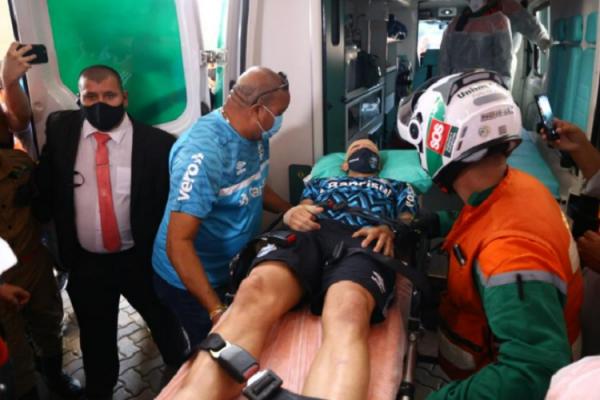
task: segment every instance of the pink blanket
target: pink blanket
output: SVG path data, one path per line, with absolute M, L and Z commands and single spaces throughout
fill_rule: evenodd
M 300 393 L 311 364 L 321 343 L 321 329 L 320 318 L 311 314 L 307 309 L 288 313 L 271 331 L 267 346 L 260 360 L 261 369 L 270 368 L 283 379 L 284 387 L 294 392 Z M 376 400 L 395 400 L 402 377 L 404 355 L 406 348 L 406 324 L 410 302 L 411 284 L 406 280 L 399 277 L 396 283 L 396 296 L 383 323 L 373 326 L 370 334 L 369 345 L 371 360 L 369 399 Z M 179 388 L 189 370 L 189 366 L 186 362 L 156 399 L 163 400 L 172 398 Z

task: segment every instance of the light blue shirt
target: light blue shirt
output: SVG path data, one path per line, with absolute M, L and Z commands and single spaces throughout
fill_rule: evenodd
M 250 141 L 238 134 L 223 117 L 219 109 L 200 119 L 178 139 L 171 150 L 169 159 L 170 173 L 170 192 L 165 212 L 154 244 L 152 261 L 155 272 L 168 283 L 181 289 L 185 288 L 166 254 L 167 229 L 171 212 L 181 212 L 201 219 L 202 223 L 194 243 L 195 249 L 203 265 L 211 285 L 215 287 L 225 284 L 229 276 L 228 263 L 260 229 L 262 217 L 262 195 L 268 172 L 269 147 L 267 138 L 257 141 Z

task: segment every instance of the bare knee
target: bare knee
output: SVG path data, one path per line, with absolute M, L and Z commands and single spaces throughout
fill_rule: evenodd
M 249 276 L 242 281 L 235 297 L 235 303 L 241 304 L 245 307 L 268 307 L 271 301 L 270 288 L 266 279 L 258 270 L 254 270 Z
M 330 287 L 326 296 L 323 312 L 323 320 L 325 336 L 330 335 L 338 340 L 346 340 L 364 339 L 368 336 L 370 325 L 370 319 L 375 303 L 374 299 L 368 291 L 357 284 L 350 282 L 339 282 Z
M 256 309 L 263 312 L 282 309 L 281 312 L 285 312 L 290 308 L 298 301 L 301 294 L 301 290 L 292 273 L 281 263 L 258 267 L 253 269 L 249 276 L 243 280 L 235 297 L 234 304 L 238 304 L 246 310 L 251 309 Z

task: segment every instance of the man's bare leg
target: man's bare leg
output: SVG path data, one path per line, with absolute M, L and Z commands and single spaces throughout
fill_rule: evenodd
M 375 305 L 375 301 L 372 296 L 365 288 L 351 281 L 341 281 L 331 286 L 326 295 L 322 317 L 323 329 L 323 342 L 312 365 L 303 390 L 304 395 L 331 400 L 363 400 L 367 398 L 370 370 L 368 344 L 371 314 Z
M 302 293 L 302 288 L 292 272 L 282 262 L 264 262 L 257 266 L 246 279 L 242 282 L 232 305 L 213 330 L 221 335 L 225 340 L 238 345 L 249 352 L 257 359 L 262 351 L 266 337 L 274 323 L 300 300 Z M 239 384 L 228 375 L 208 353 L 201 351 L 194 360 L 191 369 L 175 399 L 180 400 L 221 400 L 231 399 L 240 393 L 243 386 Z

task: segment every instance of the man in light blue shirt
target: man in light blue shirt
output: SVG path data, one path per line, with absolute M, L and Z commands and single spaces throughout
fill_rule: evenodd
M 203 339 L 225 309 L 222 301 L 229 275 L 228 266 L 230 261 L 260 229 L 263 207 L 269 211 L 284 212 L 291 206 L 268 187 L 269 138 L 279 130 L 283 114 L 290 102 L 287 77 L 266 68 L 256 67 L 248 70 L 238 80 L 223 107 L 201 118 L 179 138 L 170 153 L 170 193 L 164 216 L 155 241 L 153 256 L 155 287 L 160 299 L 172 309 L 181 321 L 193 347 Z

